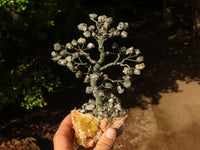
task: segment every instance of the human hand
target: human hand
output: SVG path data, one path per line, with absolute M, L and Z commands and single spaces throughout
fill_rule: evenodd
M 54 150 L 73 150 L 73 136 L 74 132 L 72 128 L 72 124 L 71 115 L 69 114 L 68 116 L 64 118 L 59 127 L 53 139 L 54 146 Z M 114 144 L 116 137 L 116 130 L 111 128 L 108 128 L 102 135 L 96 145 L 94 149 L 95 150 L 111 150 Z M 82 150 L 84 150 L 83 148 Z

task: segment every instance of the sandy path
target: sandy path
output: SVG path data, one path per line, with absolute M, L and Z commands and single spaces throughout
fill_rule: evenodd
M 187 84 L 182 81 L 177 81 L 179 88 L 179 92 L 175 93 L 162 93 L 161 95 L 162 97 L 158 105 L 153 106 L 154 114 L 155 114 L 158 127 L 158 132 L 157 136 L 151 141 L 151 145 L 152 149 L 173 150 L 200 150 L 200 85 L 196 82 L 191 82 Z
M 115 149 L 128 150 L 191 150 L 200 150 L 200 85 L 196 82 L 192 82 L 188 83 L 181 81 L 177 81 L 179 92 L 161 93 L 161 98 L 158 105 L 150 106 L 147 110 L 142 110 L 138 108 L 133 109 L 129 111 L 129 119 L 126 124 L 122 136 L 119 137 L 116 144 Z

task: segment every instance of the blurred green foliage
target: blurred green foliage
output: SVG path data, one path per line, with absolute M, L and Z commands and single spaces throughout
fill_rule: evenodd
M 23 11 L 27 8 L 27 4 L 29 3 L 29 0 L 1 0 L 0 3 L 0 7 L 5 6 L 12 8 L 15 8 L 18 12 Z
M 42 62 L 40 58 L 36 58 L 33 60 L 28 64 L 24 64 L 24 63 L 14 68 L 9 72 L 6 73 L 8 74 L 0 73 L 1 80 L 0 78 L 1 83 L 0 90 L 0 108 L 7 104 L 17 101 L 20 101 L 21 105 L 27 109 L 32 109 L 37 106 L 42 107 L 47 105 L 47 103 L 44 98 L 46 93 L 51 92 L 52 92 L 61 85 L 61 83 L 60 79 L 53 74 L 51 67 L 43 62 Z
M 28 109 L 32 109 L 35 107 L 42 107 L 48 105 L 45 97 L 48 93 L 52 93 L 61 86 L 60 74 L 55 71 L 55 66 L 51 63 L 51 58 L 50 54 L 53 43 L 63 38 L 60 33 L 66 33 L 63 40 L 68 39 L 70 28 L 63 28 L 70 25 L 77 20 L 70 17 L 76 14 L 76 6 L 78 6 L 78 1 L 70 0 L 66 1 L 58 0 L 43 0 L 39 1 L 35 0 L 0 0 L 0 109 L 12 103 L 17 103 L 16 107 L 20 105 Z M 66 16 L 64 20 L 60 20 L 61 16 Z

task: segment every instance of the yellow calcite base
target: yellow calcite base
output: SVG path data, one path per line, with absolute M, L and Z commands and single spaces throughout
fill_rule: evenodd
M 93 115 L 89 114 L 84 114 L 77 112 L 79 111 L 73 110 L 71 111 L 73 127 L 75 131 L 75 136 L 76 140 L 79 145 L 84 145 L 84 142 L 93 143 L 97 141 L 95 140 L 98 140 L 96 136 L 102 134 L 97 134 L 97 132 L 101 131 L 99 127 L 99 123 L 100 123 L 98 119 L 96 119 Z
M 75 135 L 76 143 L 83 146 L 83 147 L 88 148 L 94 147 L 97 142 L 101 136 L 103 132 L 105 132 L 107 128 L 111 128 L 120 129 L 120 127 L 122 127 L 125 121 L 128 116 L 126 115 L 122 117 L 115 117 L 111 119 L 105 118 L 99 121 L 98 119 L 91 114 L 88 113 L 84 114 L 81 113 L 76 110 L 72 110 L 71 113 L 73 128 L 75 131 Z

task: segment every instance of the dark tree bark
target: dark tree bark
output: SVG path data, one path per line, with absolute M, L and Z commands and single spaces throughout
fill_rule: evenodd
M 190 2 L 190 6 L 192 7 L 193 15 L 193 35 L 196 36 L 200 36 L 200 0 L 193 0 L 191 1 Z

